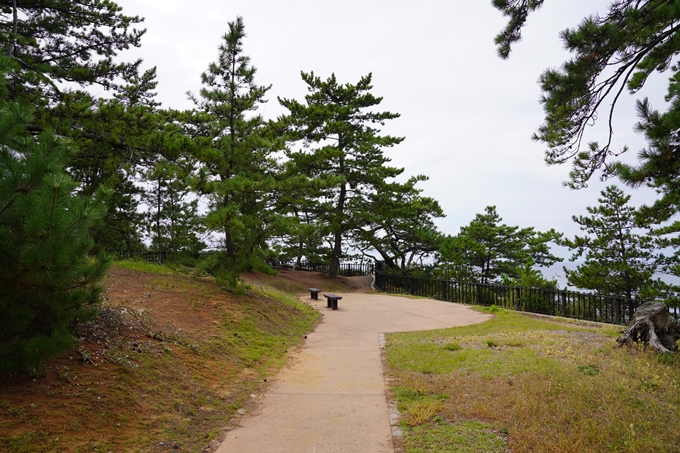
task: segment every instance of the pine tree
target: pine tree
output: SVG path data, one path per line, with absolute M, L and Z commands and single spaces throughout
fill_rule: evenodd
M 58 131 L 68 137 L 77 149 L 69 163 L 69 173 L 79 184 L 80 191 L 86 195 L 93 195 L 101 185 L 111 189 L 112 195 L 107 201 L 107 213 L 101 228 L 93 233 L 98 247 L 113 251 L 137 252 L 144 249 L 141 235 L 143 216 L 140 211 L 139 200 L 143 191 L 138 181 L 142 179 L 144 170 L 155 166 L 160 158 L 173 158 L 182 144 L 182 132 L 173 124 L 175 119 L 172 115 L 159 109 L 153 99 L 155 83 L 154 78 L 137 81 L 138 85 L 128 85 L 113 99 L 98 99 L 82 91 L 64 93 L 59 104 L 49 110 L 50 118 L 57 119 Z M 51 120 L 46 119 L 40 127 L 50 127 Z
M 278 218 L 277 227 L 273 232 L 273 249 L 274 256 L 285 261 L 295 260 L 297 268 L 301 265 L 303 259 L 312 264 L 322 264 L 330 261 L 331 250 L 324 240 L 328 232 L 328 228 L 323 222 L 322 218 L 327 207 L 320 200 L 324 192 L 330 185 L 327 179 L 311 179 L 306 175 L 299 172 L 299 162 L 289 160 L 281 164 L 278 172 L 276 188 L 272 196 L 274 203 L 273 209 L 279 214 Z M 281 121 L 277 126 L 286 128 Z M 280 133 L 285 136 L 285 132 Z
M 680 3 L 676 0 L 620 0 L 612 3 L 607 14 L 586 17 L 576 28 L 564 30 L 561 35 L 565 48 L 575 55 L 560 68 L 546 70 L 540 78 L 543 95 L 541 101 L 545 111 L 545 121 L 533 138 L 547 144 L 546 161 L 552 165 L 569 161 L 573 163 L 569 185 L 573 187 L 584 187 L 591 176 L 600 169 L 604 170 L 603 178 L 619 171 L 613 159 L 628 148 L 612 149 L 613 123 L 612 119 L 622 92 L 627 91 L 633 94 L 639 91 L 654 72 L 672 71 L 671 84 L 677 84 L 680 67 L 674 63 L 680 53 Z M 509 18 L 508 26 L 496 38 L 501 58 L 508 58 L 512 44 L 520 40 L 521 32 L 529 14 L 543 5 L 544 0 L 493 0 L 493 5 Z M 608 135 L 604 143 L 586 140 L 586 130 L 600 116 L 610 124 Z M 670 109 L 677 118 L 679 108 L 675 103 Z M 652 181 L 658 176 L 652 172 L 648 174 Z
M 92 195 L 103 185 L 111 189 L 104 227 L 93 233 L 99 249 L 137 251 L 144 248 L 139 234 L 141 217 L 138 213 L 139 187 L 133 183 L 145 161 L 155 161 L 154 142 L 161 131 L 153 117 L 158 105 L 153 99 L 155 84 L 155 68 L 141 71 L 141 60 L 126 62 L 120 60 L 119 54 L 130 47 L 139 47 L 145 30 L 137 28 L 143 19 L 125 15 L 115 1 L 83 0 L 61 0 L 39 1 L 13 0 L 0 4 L 0 40 L 2 51 L 13 63 L 8 75 L 8 96 L 34 106 L 33 120 L 27 127 L 34 135 L 48 129 L 73 141 L 75 152 L 67 166 L 69 173 L 78 182 L 81 193 Z M 83 89 L 95 85 L 113 93 L 113 99 L 99 99 Z
M 485 284 L 498 282 L 504 275 L 508 278 L 519 278 L 529 262 L 532 266 L 547 267 L 561 260 L 550 252 L 549 244 L 559 239 L 561 235 L 552 230 L 545 232 L 536 232 L 533 227 L 523 228 L 501 224 L 502 218 L 498 215 L 494 206 L 488 206 L 483 214 L 479 214 L 455 236 L 450 236 L 443 241 L 439 250 L 440 260 L 439 266 L 448 277 L 461 281 L 471 281 Z
M 159 253 L 159 260 L 170 253 L 183 252 L 187 254 L 197 253 L 205 247 L 201 237 L 204 229 L 202 217 L 198 214 L 198 198 L 193 196 L 188 181 L 191 177 L 191 168 L 186 161 L 178 161 L 172 162 L 162 159 L 157 162 L 156 166 L 148 170 L 144 175 L 148 185 L 142 197 L 142 202 L 146 205 L 148 210 L 145 216 L 144 229 L 147 237 L 150 241 L 150 249 Z
M 144 210 L 140 203 L 144 191 L 146 175 L 161 162 L 184 162 L 193 166 L 194 143 L 182 127 L 187 118 L 186 112 L 162 109 L 155 99 L 155 70 L 151 69 L 138 77 L 134 77 L 116 93 L 113 99 L 98 99 L 80 90 L 63 95 L 61 102 L 49 112 L 60 120 L 58 132 L 64 132 L 78 148 L 69 164 L 69 172 L 79 184 L 79 189 L 83 194 L 91 195 L 101 186 L 111 189 L 112 195 L 107 201 L 107 213 L 101 228 L 93 232 L 97 248 L 131 253 L 143 251 Z M 178 180 L 172 184 L 183 185 Z
M 421 265 L 423 261 L 438 251 L 443 238 L 434 223 L 434 219 L 444 217 L 443 211 L 436 200 L 421 195 L 421 190 L 416 187 L 417 182 L 428 180 L 423 175 L 411 178 L 405 183 L 387 183 L 378 191 L 368 196 L 365 204 L 357 209 L 355 215 L 359 227 L 353 232 L 351 238 L 363 254 L 377 260 L 384 261 L 389 268 L 405 271 L 417 265 Z M 372 251 L 376 251 L 380 258 L 370 255 Z
M 268 229 L 272 217 L 270 194 L 275 186 L 274 175 L 276 167 L 272 157 L 272 141 L 267 136 L 266 125 L 262 117 L 256 112 L 270 87 L 259 86 L 254 83 L 256 68 L 251 65 L 249 57 L 243 54 L 243 40 L 246 36 L 242 18 L 238 17 L 236 21 L 229 23 L 229 31 L 224 35 L 217 62 L 211 63 L 201 77 L 203 87 L 197 96 L 189 93 L 197 108 L 197 113 L 190 121 L 191 134 L 200 138 L 202 145 L 197 156 L 202 165 L 200 191 L 209 196 L 211 204 L 206 219 L 207 228 L 224 234 L 225 252 L 223 267 L 234 271 L 252 266 L 253 262 L 263 258 L 267 249 Z
M 133 28 L 142 21 L 142 18 L 122 15 L 120 7 L 110 0 L 11 0 L 0 3 L 0 41 L 6 55 L 18 64 L 18 68 L 8 75 L 9 83 L 9 94 L 12 99 L 29 99 L 33 105 L 47 105 L 61 98 L 64 81 L 82 85 L 98 84 L 106 89 L 115 89 L 121 81 L 137 73 L 140 61 L 131 64 L 115 61 L 117 53 L 130 47 L 139 47 L 141 38 L 145 31 Z
M 35 138 L 25 132 L 25 126 L 31 120 L 30 109 L 18 103 L 3 101 L 0 107 L 0 372 L 11 372 L 24 369 L 36 372 L 48 358 L 61 354 L 73 346 L 74 342 L 71 332 L 77 322 L 89 319 L 95 315 L 101 298 L 102 288 L 96 284 L 104 275 L 107 265 L 106 257 L 93 258 L 87 255 L 94 245 L 89 232 L 103 217 L 105 192 L 100 191 L 92 198 L 74 195 L 76 184 L 63 170 L 72 152 L 67 143 L 48 130 Z
M 321 179 L 331 188 L 323 191 L 320 202 L 326 208 L 320 210 L 321 220 L 330 229 L 332 254 L 329 270 L 331 276 L 337 275 L 344 242 L 350 232 L 360 227 L 352 214 L 365 205 L 366 198 L 378 192 L 388 180 L 401 174 L 404 170 L 385 165 L 390 161 L 383 153 L 383 149 L 391 147 L 401 142 L 402 138 L 378 135 L 379 129 L 374 125 L 383 125 L 386 120 L 397 118 L 398 114 L 387 112 L 374 112 L 369 109 L 380 104 L 383 99 L 370 94 L 372 74 L 361 78 L 357 84 L 339 84 L 334 74 L 325 81 L 311 73 L 302 73 L 302 78 L 308 86 L 309 94 L 305 96 L 306 105 L 291 99 L 279 99 L 280 103 L 289 110 L 289 114 L 280 120 L 290 125 L 293 138 L 303 141 L 303 149 L 289 154 L 289 158 L 297 164 L 298 171 L 312 179 Z
M 615 186 L 609 186 L 601 192 L 598 207 L 588 207 L 589 216 L 573 216 L 573 219 L 587 235 L 577 236 L 572 240 L 566 238 L 561 242 L 574 251 L 571 261 L 584 257 L 586 261 L 574 270 L 564 268 L 569 284 L 579 288 L 594 290 L 600 294 L 630 298 L 647 298 L 656 296 L 663 285 L 653 278 L 662 258 L 657 242 L 651 231 L 639 232 L 635 221 L 636 209 L 628 204 L 631 197 Z

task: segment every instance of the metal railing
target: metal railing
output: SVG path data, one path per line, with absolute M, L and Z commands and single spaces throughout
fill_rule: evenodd
M 193 253 L 180 251 L 147 251 L 137 252 L 119 251 L 119 259 L 138 259 L 152 263 L 161 264 L 168 262 L 182 261 L 188 258 L 197 259 L 203 256 L 219 253 L 219 250 L 210 250 L 197 253 Z M 375 267 L 373 263 L 365 262 L 341 262 L 338 274 L 342 276 L 359 276 L 372 275 Z M 310 263 L 304 260 L 298 265 L 293 261 L 286 263 L 286 265 L 299 269 L 318 272 L 327 272 L 330 265 L 322 263 Z
M 358 276 L 373 275 L 375 267 L 373 263 L 365 262 L 343 262 L 340 263 L 338 275 L 345 276 Z M 328 272 L 329 264 L 323 263 L 310 263 L 306 261 L 302 261 L 298 266 L 295 261 L 287 263 L 298 269 L 300 269 L 318 272 Z
M 375 275 L 375 286 L 381 290 L 389 293 L 406 294 L 447 301 L 489 306 L 493 305 L 514 310 L 615 324 L 628 324 L 636 308 L 644 302 L 639 300 L 571 291 L 528 288 L 489 284 L 465 283 L 448 280 L 419 278 L 389 274 L 376 270 Z
M 196 252 L 178 251 L 149 251 L 137 252 L 119 251 L 119 257 L 121 260 L 126 259 L 136 259 L 152 263 L 163 264 L 166 262 L 182 261 L 188 258 L 197 259 L 202 256 L 205 256 L 217 253 L 214 249 L 208 251 Z

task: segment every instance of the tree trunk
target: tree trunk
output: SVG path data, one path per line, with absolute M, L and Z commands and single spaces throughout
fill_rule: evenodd
M 13 10 L 13 23 L 12 34 L 10 42 L 8 49 L 8 57 L 14 57 L 15 53 L 15 49 L 18 31 L 18 11 L 17 4 L 16 0 L 13 0 L 12 4 Z
M 304 239 L 301 233 L 298 237 L 298 247 L 295 267 L 297 270 L 301 268 L 302 257 L 304 253 Z M 293 210 L 296 217 L 300 218 L 297 208 L 293 205 Z M 306 223 L 309 224 L 308 216 L 306 219 Z M 309 257 L 308 260 L 309 263 Z
M 640 342 L 657 350 L 663 352 L 672 352 L 678 350 L 677 340 L 680 339 L 680 327 L 677 322 L 670 314 L 668 308 L 664 302 L 646 302 L 637 309 L 630 324 L 621 337 L 616 341 L 622 346 L 623 344 L 630 345 Z
M 157 202 L 156 225 L 157 240 L 158 260 L 158 264 L 161 265 L 163 264 L 161 257 L 161 249 L 163 248 L 161 238 L 160 222 L 161 218 L 161 177 L 159 173 L 157 180 L 158 184 L 157 197 Z
M 331 262 L 329 268 L 329 277 L 335 277 L 338 275 L 339 271 L 340 258 L 342 253 L 342 241 L 343 227 L 342 227 L 346 194 L 346 184 L 344 181 L 340 188 L 340 192 L 336 212 L 336 222 L 334 236 L 334 245 Z M 339 174 L 344 174 L 344 161 L 341 157 L 340 161 Z

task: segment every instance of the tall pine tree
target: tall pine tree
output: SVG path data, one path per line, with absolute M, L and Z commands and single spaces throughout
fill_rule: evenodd
M 550 253 L 549 243 L 559 239 L 561 235 L 552 230 L 545 232 L 536 232 L 533 227 L 523 228 L 501 224 L 502 218 L 498 215 L 494 206 L 488 206 L 483 214 L 479 214 L 466 226 L 462 227 L 459 235 L 447 237 L 442 243 L 439 251 L 440 257 L 439 267 L 443 269 L 446 276 L 462 281 L 472 281 L 484 284 L 500 282 L 504 275 L 508 278 L 518 278 L 528 266 L 546 267 L 563 260 Z
M 574 270 L 564 268 L 569 284 L 579 288 L 594 290 L 600 294 L 630 298 L 648 298 L 658 296 L 662 283 L 653 277 L 658 268 L 662 258 L 658 245 L 653 234 L 638 230 L 635 220 L 636 209 L 628 204 L 631 197 L 615 186 L 609 186 L 601 192 L 598 206 L 587 208 L 589 216 L 574 216 L 573 219 L 587 235 L 575 236 L 573 240 L 565 238 L 562 243 L 574 251 L 571 261 L 584 257 L 585 261 Z
M 384 155 L 383 150 L 401 142 L 403 138 L 379 135 L 379 130 L 376 126 L 383 125 L 385 121 L 399 117 L 399 114 L 388 112 L 375 112 L 369 109 L 380 104 L 383 99 L 370 93 L 372 74 L 362 77 L 357 84 L 339 84 L 334 74 L 325 81 L 311 73 L 303 73 L 302 78 L 308 86 L 309 94 L 305 96 L 305 104 L 289 99 L 279 99 L 280 103 L 290 111 L 282 120 L 289 125 L 293 137 L 303 141 L 303 148 L 289 154 L 290 159 L 296 164 L 299 172 L 312 178 L 326 180 L 330 188 L 323 191 L 319 203 L 326 207 L 319 210 L 323 222 L 330 229 L 332 253 L 329 269 L 330 276 L 337 275 L 345 241 L 350 232 L 359 228 L 358 220 L 352 213 L 364 207 L 367 197 L 380 191 L 386 181 L 399 175 L 404 170 L 386 165 L 391 160 Z
M 267 249 L 268 229 L 272 215 L 269 197 L 274 185 L 275 162 L 272 157 L 272 141 L 267 138 L 265 121 L 256 112 L 270 87 L 255 85 L 256 68 L 251 65 L 249 57 L 243 54 L 243 41 L 246 35 L 242 18 L 238 17 L 235 22 L 229 22 L 229 31 L 223 36 L 223 42 L 219 47 L 219 57 L 201 76 L 203 86 L 198 95 L 189 94 L 196 106 L 197 112 L 189 123 L 190 133 L 198 138 L 200 144 L 197 156 L 202 165 L 199 190 L 210 197 L 210 209 L 206 218 L 206 225 L 212 230 L 223 234 L 225 247 L 223 266 L 234 271 L 252 266 L 254 261 L 261 261 Z

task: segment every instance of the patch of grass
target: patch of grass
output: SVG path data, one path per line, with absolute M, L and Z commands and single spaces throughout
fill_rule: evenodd
M 196 267 L 189 267 L 179 263 L 167 262 L 161 265 L 143 260 L 139 259 L 129 259 L 125 260 L 118 260 L 113 262 L 113 266 L 127 270 L 140 272 L 148 274 L 167 275 L 183 275 L 190 276 L 194 278 L 199 277 L 207 277 L 211 275 L 203 269 Z
M 165 265 L 160 265 L 141 260 L 134 260 L 131 259 L 127 260 L 114 261 L 113 265 L 120 268 L 128 270 L 152 274 L 178 274 L 178 272 Z
M 506 451 L 506 445 L 502 435 L 493 425 L 471 420 L 453 423 L 437 422 L 414 427 L 408 427 L 404 428 L 405 438 L 405 445 L 407 453 L 500 453 Z
M 0 446 L 4 446 L 9 449 L 2 451 L 9 451 L 19 453 L 28 453 L 40 451 L 58 451 L 62 449 L 59 446 L 59 437 L 54 437 L 46 436 L 47 433 L 40 431 L 30 432 L 22 433 L 10 439 L 4 440 L 0 439 Z
M 408 426 L 418 426 L 428 422 L 436 417 L 443 407 L 442 401 L 448 400 L 448 395 L 428 395 L 423 393 L 418 389 L 402 387 L 395 387 L 395 393 L 397 396 L 397 408 L 400 412 L 408 414 L 402 422 Z
M 579 371 L 585 374 L 590 376 L 594 376 L 601 373 L 597 366 L 593 365 L 583 365 L 578 367 Z
M 231 314 L 224 320 L 223 325 L 226 333 L 219 342 L 221 346 L 231 349 L 238 355 L 240 364 L 245 367 L 262 366 L 266 368 L 279 363 L 283 358 L 286 350 L 290 345 L 298 343 L 302 335 L 312 329 L 318 317 L 318 312 L 307 305 L 300 302 L 297 298 L 275 290 L 267 290 L 259 288 L 250 288 L 250 294 L 257 296 L 265 301 L 265 307 L 246 307 L 245 312 L 240 314 Z M 265 309 L 270 305 L 278 307 L 276 311 Z M 217 342 L 213 340 L 213 346 Z
M 656 354 L 643 348 L 619 348 L 613 338 L 619 327 L 569 324 L 528 317 L 499 308 L 492 320 L 476 325 L 436 331 L 387 334 L 387 361 L 394 383 L 398 406 L 404 419 L 406 452 L 503 451 L 505 447 L 516 453 L 543 451 L 576 452 L 677 452 L 677 426 L 680 420 L 680 361 L 674 356 Z M 469 422 L 467 440 L 454 440 L 456 425 Z M 462 348 L 453 354 L 445 349 L 447 344 L 457 344 Z M 436 415 L 426 417 L 430 408 L 436 408 Z M 439 399 L 436 395 L 448 395 L 449 399 Z
M 457 343 L 447 343 L 443 346 L 445 350 L 450 351 L 458 351 L 462 349 L 462 347 Z
M 421 400 L 409 405 L 407 410 L 408 416 L 405 423 L 410 426 L 419 426 L 432 420 L 443 408 L 442 402 L 438 400 L 426 399 L 428 400 Z

